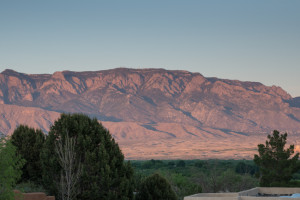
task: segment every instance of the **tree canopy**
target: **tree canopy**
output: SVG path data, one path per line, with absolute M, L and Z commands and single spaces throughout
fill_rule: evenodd
M 96 119 L 92 119 L 85 115 L 81 114 L 62 114 L 60 118 L 50 127 L 50 131 L 46 140 L 43 151 L 41 156 L 44 170 L 43 176 L 44 186 L 57 196 L 58 193 L 56 185 L 59 179 L 60 171 L 62 170 L 55 152 L 55 142 L 61 139 L 63 144 L 67 135 L 75 139 L 75 150 L 77 158 L 81 164 L 82 170 L 79 180 L 79 188 L 80 192 L 77 198 L 82 200 L 105 199 L 109 200 L 112 199 L 133 199 L 133 170 L 129 162 L 125 163 L 124 161 L 124 157 L 118 145 L 112 137 L 107 129 L 104 128 Z
M 153 174 L 145 179 L 141 184 L 139 191 L 136 196 L 136 200 L 176 200 L 177 198 L 176 194 L 175 193 L 172 189 L 170 184 L 169 184 L 165 178 L 158 174 Z
M 287 139 L 287 133 L 281 134 L 276 130 L 274 130 L 272 135 L 268 135 L 268 139 L 265 144 L 258 144 L 258 151 L 259 155 L 254 155 L 254 162 L 259 166 L 260 174 L 260 186 L 266 187 L 275 186 L 288 186 L 289 182 L 291 179 L 293 174 L 299 170 L 299 166 L 298 161 L 299 153 L 294 154 L 294 145 L 290 145 L 288 149 L 284 149 Z
M 42 176 L 42 172 L 40 160 L 40 153 L 43 146 L 45 140 L 45 136 L 41 130 L 28 127 L 27 125 L 19 125 L 14 131 L 11 137 L 11 141 L 14 146 L 16 146 L 16 150 L 19 155 L 23 158 L 24 158 L 26 162 L 22 169 L 22 181 L 24 182 L 28 181 L 32 181 L 38 184 L 41 182 Z

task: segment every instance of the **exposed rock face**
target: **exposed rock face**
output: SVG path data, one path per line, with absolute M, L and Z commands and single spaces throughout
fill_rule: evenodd
M 12 70 L 5 70 L 0 75 L 0 132 L 10 134 L 18 124 L 24 123 L 47 130 L 51 122 L 58 117 L 60 112 L 79 112 L 88 114 L 101 120 L 114 136 L 119 143 L 126 149 L 131 145 L 131 158 L 161 157 L 176 157 L 175 154 L 168 153 L 148 154 L 144 156 L 133 155 L 133 144 L 148 142 L 151 149 L 152 144 L 158 141 L 162 142 L 166 141 L 175 147 L 178 141 L 209 141 L 232 138 L 244 140 L 248 137 L 252 139 L 261 135 L 265 138 L 266 133 L 270 133 L 274 129 L 287 132 L 294 137 L 298 137 L 300 130 L 300 109 L 299 98 L 293 98 L 278 86 L 268 87 L 256 82 L 243 82 L 235 80 L 226 80 L 214 78 L 207 78 L 198 73 L 192 73 L 185 71 L 170 71 L 162 69 L 130 69 L 120 68 L 111 70 L 92 72 L 77 72 L 65 71 L 52 74 L 32 75 L 19 73 Z M 125 155 L 129 150 L 124 150 Z

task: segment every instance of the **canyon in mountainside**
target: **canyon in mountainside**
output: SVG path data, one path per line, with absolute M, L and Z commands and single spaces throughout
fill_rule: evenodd
M 300 98 L 293 98 L 281 88 L 275 86 L 269 87 L 257 82 L 246 82 L 214 78 L 207 78 L 198 73 L 193 73 L 185 71 L 173 71 L 161 69 L 133 69 L 120 68 L 93 72 L 79 72 L 65 71 L 52 74 L 25 74 L 16 72 L 12 70 L 6 70 L 0 73 L 0 132 L 6 135 L 11 134 L 18 124 L 26 124 L 32 127 L 39 128 L 47 132 L 51 124 L 59 117 L 60 113 L 84 113 L 101 121 L 114 137 L 121 147 L 126 159 L 170 159 L 181 158 L 185 159 L 198 158 L 202 159 L 217 158 L 252 159 L 259 143 L 264 143 L 266 136 L 276 129 L 283 132 L 287 132 L 289 142 L 295 144 L 298 151 L 300 143 Z

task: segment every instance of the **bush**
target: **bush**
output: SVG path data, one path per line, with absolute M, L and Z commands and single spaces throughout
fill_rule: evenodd
M 46 190 L 40 185 L 36 185 L 35 183 L 28 181 L 30 182 L 22 182 L 16 185 L 15 189 L 16 189 L 22 192 L 23 193 L 40 192 L 45 192 L 43 193 L 48 194 Z
M 248 174 L 241 175 L 236 173 L 232 170 L 226 170 L 226 171 L 222 173 L 222 175 L 218 177 L 218 181 L 221 187 L 221 191 L 228 192 L 236 192 L 245 190 L 250 189 L 257 186 L 257 180 Z
M 172 189 L 170 185 L 165 178 L 164 178 L 158 174 L 153 174 L 145 179 L 141 184 L 139 191 L 136 196 L 136 200 L 176 200 L 177 198 L 175 193 Z

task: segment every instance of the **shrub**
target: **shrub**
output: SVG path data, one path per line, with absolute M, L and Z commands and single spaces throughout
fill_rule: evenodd
M 141 184 L 139 191 L 136 196 L 136 200 L 176 200 L 177 198 L 175 193 L 172 189 L 170 185 L 165 178 L 164 178 L 158 174 L 153 174 L 145 179 Z
M 47 192 L 41 185 L 37 185 L 33 182 L 27 181 L 29 182 L 22 182 L 16 185 L 15 189 L 16 189 L 22 192 L 23 193 L 40 192 L 45 192 L 43 193 L 47 194 Z

